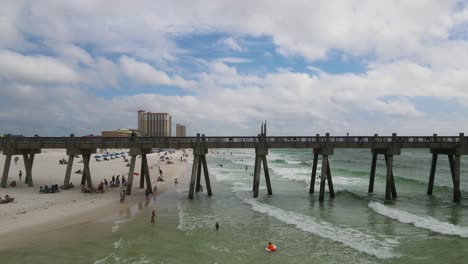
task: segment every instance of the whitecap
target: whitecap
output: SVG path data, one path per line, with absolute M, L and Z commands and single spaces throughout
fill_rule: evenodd
M 368 205 L 370 208 L 379 214 L 396 220 L 402 223 L 411 224 L 417 227 L 429 230 L 437 233 L 449 235 L 456 235 L 461 237 L 468 238 L 468 227 L 457 226 L 447 222 L 444 222 L 429 216 L 423 216 L 411 213 L 401 210 L 389 207 L 377 202 L 370 202 Z

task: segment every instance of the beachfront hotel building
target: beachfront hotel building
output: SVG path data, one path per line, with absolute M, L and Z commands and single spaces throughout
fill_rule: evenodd
M 136 129 L 132 129 L 122 128 L 124 129 L 120 129 L 113 131 L 102 131 L 101 134 L 102 137 L 129 137 L 133 134 L 131 133 L 136 133 L 137 137 L 141 135 L 139 131 Z
M 186 126 L 178 124 L 176 126 L 176 137 L 186 137 Z
M 167 113 L 156 113 L 146 112 L 142 110 L 138 110 L 138 130 L 142 136 L 165 137 L 170 137 L 172 134 L 172 120 L 171 116 Z

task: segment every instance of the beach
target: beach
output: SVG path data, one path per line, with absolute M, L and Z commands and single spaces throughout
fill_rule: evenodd
M 7 195 L 15 198 L 14 202 L 6 204 L 0 204 L 0 248 L 4 249 L 35 242 L 44 234 L 59 230 L 65 230 L 72 226 L 87 224 L 105 219 L 111 221 L 117 218 L 120 212 L 125 211 L 140 202 L 146 200 L 145 189 L 139 189 L 140 175 L 135 175 L 133 179 L 132 195 L 126 196 L 126 202 L 120 203 L 120 192 L 123 187 L 109 188 L 103 193 L 82 193 L 80 187 L 81 175 L 73 172 L 83 168 L 83 163 L 80 163 L 81 158 L 75 158 L 70 182 L 74 183 L 74 188 L 63 190 L 57 193 L 39 193 L 39 186 L 56 184 L 60 186 L 63 184 L 66 166 L 59 163 L 60 159 L 67 158 L 65 150 L 43 149 L 41 154 L 36 154 L 32 172 L 34 187 L 29 187 L 24 182 L 26 176 L 22 156 L 16 164 L 12 160 L 8 181 L 8 188 L 0 189 L 0 197 Z M 169 165 L 166 160 L 160 162 L 160 155 L 165 153 L 153 153 L 147 155 L 152 185 L 157 185 L 157 191 L 150 195 L 152 199 L 161 194 L 174 185 L 174 180 L 177 176 L 181 181 L 187 170 L 188 163 L 179 161 L 183 150 L 179 150 L 165 156 L 173 163 Z M 128 178 L 128 169 L 127 164 L 122 157 L 112 159 L 97 161 L 93 158 L 90 163 L 90 168 L 93 185 L 97 187 L 102 180 L 110 181 L 113 175 Z M 135 171 L 140 172 L 141 157 L 136 159 Z M 108 149 L 102 152 L 117 153 L 128 151 L 124 149 L 114 150 Z M 162 171 L 164 182 L 155 181 L 159 175 L 159 167 Z M 5 157 L 0 157 L 0 169 L 3 171 Z M 14 179 L 17 183 L 16 187 L 10 187 L 9 185 Z M 23 171 L 22 182 L 19 181 L 19 170 Z

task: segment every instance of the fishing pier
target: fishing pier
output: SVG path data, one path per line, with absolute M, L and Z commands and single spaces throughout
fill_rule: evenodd
M 64 187 L 69 186 L 73 162 L 76 155 L 83 155 L 83 170 L 81 183 L 93 187 L 89 164 L 92 154 L 97 153 L 97 149 L 110 148 L 129 148 L 130 164 L 128 175 L 127 195 L 131 193 L 137 155 L 141 155 L 142 159 L 141 166 L 140 188 L 146 188 L 152 191 L 148 165 L 146 155 L 156 148 L 192 149 L 194 157 L 192 169 L 189 193 L 189 198 L 193 199 L 194 192 L 200 191 L 201 171 L 203 169 L 207 192 L 210 197 L 212 193 L 206 157 L 208 149 L 231 148 L 246 148 L 255 149 L 255 164 L 253 182 L 253 197 L 258 197 L 262 167 L 268 194 L 273 195 L 267 160 L 268 150 L 273 148 L 310 149 L 312 162 L 310 192 L 315 193 L 314 187 L 317 176 L 317 168 L 320 156 L 321 162 L 319 200 L 324 202 L 327 185 L 330 198 L 334 198 L 335 194 L 333 186 L 332 165 L 329 160 L 329 156 L 333 155 L 335 149 L 369 149 L 372 155 L 370 171 L 368 192 L 373 194 L 376 168 L 378 155 L 384 155 L 386 168 L 385 200 L 397 199 L 397 192 L 393 172 L 393 156 L 401 154 L 401 149 L 428 149 L 432 155 L 431 167 L 429 172 L 427 194 L 432 196 L 436 168 L 439 155 L 447 155 L 453 184 L 453 202 L 459 202 L 461 198 L 460 185 L 460 165 L 461 155 L 468 155 L 468 140 L 462 132 L 457 136 L 397 136 L 396 132 L 389 136 L 330 136 L 329 134 L 312 136 L 266 136 L 266 125 L 262 125 L 260 135 L 248 137 L 216 137 L 197 134 L 195 137 L 76 137 L 72 135 L 68 137 L 10 137 L 0 138 L 0 149 L 6 157 L 0 184 L 0 188 L 6 188 L 11 160 L 13 155 L 22 155 L 24 160 L 26 175 L 26 182 L 29 186 L 33 186 L 33 170 L 34 156 L 41 153 L 41 149 L 65 149 L 68 156 L 67 168 L 64 174 Z

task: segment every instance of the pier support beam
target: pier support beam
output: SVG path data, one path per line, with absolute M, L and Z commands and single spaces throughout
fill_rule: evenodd
M 68 189 L 70 184 L 71 176 L 73 165 L 74 159 L 76 155 L 82 155 L 83 163 L 83 168 L 81 180 L 80 184 L 85 185 L 91 188 L 92 186 L 91 174 L 89 166 L 92 154 L 96 153 L 96 149 L 82 149 L 75 147 L 72 145 L 67 147 L 68 162 L 65 173 L 63 189 Z
M 394 181 L 393 170 L 393 155 L 385 155 L 385 160 L 387 169 L 386 184 L 386 190 L 385 199 L 388 200 L 396 199 L 397 197 L 396 189 Z
M 455 202 L 459 202 L 461 198 L 460 185 L 460 155 L 456 155 L 450 154 L 448 155 L 449 161 L 449 163 L 451 171 L 453 186 L 453 201 Z
M 6 155 L 5 163 L 3 171 L 3 174 L 0 187 L 2 188 L 6 188 L 7 181 L 9 172 L 9 170 L 11 162 L 12 155 Z
M 146 155 L 142 155 L 141 158 L 140 175 L 140 183 L 139 188 L 142 189 L 144 188 L 145 173 L 146 173 L 144 168 L 144 164 L 147 163 L 147 159 Z
M 375 134 L 371 151 L 372 151 L 372 158 L 370 175 L 368 192 L 373 194 L 374 186 L 375 174 L 377 162 L 378 155 L 381 154 L 385 156 L 386 174 L 385 199 L 388 200 L 392 200 L 397 198 L 397 194 L 396 187 L 394 180 L 393 167 L 393 159 L 394 155 L 401 155 L 401 142 L 398 141 L 396 133 L 392 133 L 392 138 L 390 144 L 383 142 L 379 139 L 377 134 Z
M 207 164 L 206 157 L 207 156 L 203 155 L 201 157 L 201 162 L 203 166 L 203 169 L 205 178 L 206 188 L 208 195 L 208 196 L 212 196 L 211 184 L 210 182 L 208 169 Z
M 189 199 L 193 199 L 194 191 L 199 192 L 201 191 L 201 170 L 203 166 L 206 188 L 208 196 L 212 196 L 212 192 L 207 163 L 206 158 L 206 154 L 208 153 L 208 149 L 205 146 L 205 135 L 200 136 L 200 134 L 197 134 L 197 142 L 193 148 L 194 158 L 192 169 L 191 179 L 189 189 Z
M 327 175 L 326 175 L 328 164 L 328 155 L 323 155 L 322 158 L 322 167 L 320 179 L 321 179 L 320 184 L 319 201 L 324 201 L 325 185 L 325 183 Z
M 86 185 L 90 188 L 94 187 L 93 186 L 91 178 L 91 174 L 89 165 L 91 157 L 91 153 L 85 153 L 83 154 L 82 154 L 84 166 L 83 171 L 81 182 L 82 185 Z
M 145 188 L 144 184 L 146 180 L 146 189 L 151 193 L 153 192 L 150 175 L 147 154 L 152 153 L 152 149 L 131 148 L 130 151 L 130 158 L 131 156 L 129 171 L 127 179 L 126 195 L 131 195 L 134 175 L 135 171 L 136 159 L 137 155 L 141 155 L 140 179 L 140 188 Z
M 126 193 L 127 195 L 131 195 L 132 186 L 133 180 L 134 170 L 135 172 L 136 155 L 134 155 L 130 154 L 131 157 L 129 170 L 128 177 L 127 176 L 128 181 L 126 189 Z
M 146 189 L 150 192 L 148 193 L 153 193 L 153 191 L 151 181 L 147 156 L 147 153 L 151 153 L 152 150 L 150 150 L 144 149 L 146 150 L 141 150 L 141 159 L 140 178 L 140 189 L 145 188 L 145 180 L 146 182 Z
M 314 153 L 312 166 L 312 170 L 310 184 L 309 193 L 314 193 L 315 184 L 317 168 L 318 158 L 319 154 L 316 154 L 314 148 Z
M 32 173 L 32 169 L 34 161 L 34 153 L 30 154 L 23 154 L 24 166 L 25 166 L 26 174 L 25 183 L 27 183 L 29 187 L 31 187 L 33 186 Z
M 201 156 L 195 155 L 194 154 L 194 159 L 192 167 L 191 179 L 189 187 L 189 199 L 193 199 L 193 195 L 195 186 L 196 177 L 199 163 L 200 157 Z
M 328 185 L 329 195 L 331 199 L 335 198 L 335 196 L 332 178 L 328 156 L 329 155 L 322 155 L 322 166 L 320 180 L 320 184 L 319 201 L 324 201 L 325 193 L 325 184 L 327 181 Z
M 450 169 L 450 174 L 452 179 L 453 187 L 453 202 L 460 202 L 461 198 L 460 181 L 460 173 L 461 169 L 460 167 L 461 159 L 461 155 L 465 154 L 463 146 L 459 148 L 431 148 L 430 150 L 432 154 L 432 161 L 427 194 L 432 196 L 436 168 L 438 155 L 441 154 L 447 155 Z M 461 132 L 459 142 L 464 142 L 464 136 Z
M 32 170 L 34 159 L 35 154 L 41 153 L 41 148 L 22 149 L 18 149 L 11 147 L 7 147 L 9 148 L 4 149 L 2 154 L 6 156 L 5 164 L 2 177 L 2 180 L 0 184 L 0 187 L 5 188 L 7 187 L 8 176 L 11 163 L 11 159 L 13 155 L 21 155 L 23 156 L 26 175 L 25 179 L 25 183 L 29 186 L 33 186 L 32 174 Z
M 74 155 L 69 155 L 65 176 L 63 187 L 65 190 L 69 188 L 69 184 L 71 176 L 72 169 L 74 160 Z
M 256 198 L 258 197 L 260 182 L 260 178 L 262 163 L 263 163 L 264 172 L 265 180 L 267 188 L 268 195 L 272 195 L 272 189 L 269 174 L 266 156 L 268 155 L 268 147 L 266 143 L 266 123 L 261 126 L 261 132 L 258 136 L 258 143 L 255 149 L 256 154 L 255 163 L 254 177 L 253 192 L 253 197 Z
M 331 155 L 333 155 L 334 151 L 333 147 L 329 144 L 329 133 L 326 133 L 326 140 L 322 144 L 321 148 L 317 148 L 313 150 L 314 155 L 312 164 L 311 183 L 310 181 L 309 193 L 314 193 L 314 188 L 316 177 L 317 172 L 318 158 L 320 154 L 322 157 L 322 163 L 320 179 L 319 201 L 323 203 L 325 196 L 325 188 L 327 182 L 329 193 L 331 199 L 335 198 L 335 196 L 330 166 L 329 157 Z M 316 137 L 319 138 L 319 134 L 317 134 Z
M 377 154 L 372 154 L 372 159 L 370 175 L 369 184 L 368 192 L 371 193 L 373 193 L 374 186 L 375 174 L 376 170 Z
M 432 156 L 432 160 L 431 164 L 429 180 L 427 192 L 428 195 L 432 195 L 433 191 L 434 180 L 435 178 L 435 174 L 437 163 L 438 155 L 437 153 L 433 153 Z

